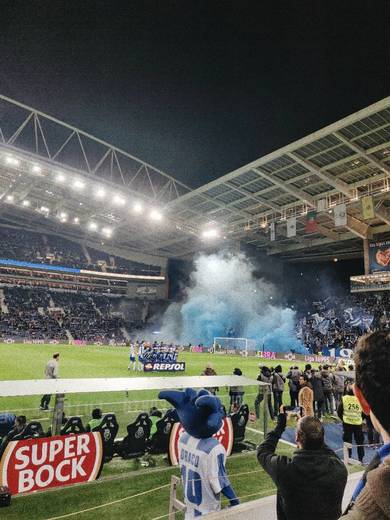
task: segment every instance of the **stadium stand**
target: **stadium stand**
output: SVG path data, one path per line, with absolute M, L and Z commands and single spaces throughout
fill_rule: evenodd
M 59 342 L 71 339 L 89 342 L 124 344 L 127 338 L 127 333 L 142 326 L 142 317 L 144 313 L 144 303 L 140 301 L 131 301 L 121 298 L 77 292 L 68 292 L 34 288 L 11 287 L 7 286 L 0 290 L 3 294 L 3 302 L 0 314 L 0 339 L 31 340 L 55 340 Z
M 78 243 L 71 241 L 59 236 L 47 235 L 8 227 L 0 225 L 0 258 L 17 260 L 21 261 L 99 271 L 104 271 L 127 274 L 161 275 L 161 270 L 160 266 L 150 266 L 112 255 L 108 255 L 106 252 L 97 250 L 90 247 L 84 248 Z

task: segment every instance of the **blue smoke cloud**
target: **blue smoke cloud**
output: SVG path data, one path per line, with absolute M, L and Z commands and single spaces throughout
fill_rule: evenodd
M 195 261 L 195 268 L 191 276 L 190 286 L 186 289 L 184 302 L 171 304 L 162 318 L 161 338 L 167 341 L 176 341 L 182 343 L 212 345 L 214 337 L 225 337 L 230 329 L 232 337 L 244 337 L 256 341 L 256 346 L 260 349 L 264 343 L 265 350 L 286 351 L 292 350 L 303 351 L 302 345 L 297 339 L 295 333 L 295 312 L 288 308 L 282 308 L 274 304 L 275 290 L 273 285 L 263 280 L 254 278 L 254 267 L 243 254 L 222 253 L 224 254 L 199 255 Z

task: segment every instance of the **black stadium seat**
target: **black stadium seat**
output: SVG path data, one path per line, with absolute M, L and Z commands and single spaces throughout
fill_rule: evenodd
M 27 424 L 23 431 L 14 437 L 13 438 L 12 440 L 15 441 L 33 438 L 43 437 L 47 436 L 46 435 L 43 430 L 40 422 L 35 421 L 31 421 L 31 422 Z
M 114 413 L 106 413 L 103 418 L 100 424 L 96 427 L 91 430 L 94 432 L 101 432 L 103 442 L 104 460 L 105 462 L 109 462 L 112 458 L 114 453 L 113 446 L 114 448 L 114 441 L 118 431 L 119 426 L 117 422 L 116 417 Z
M 166 412 L 165 416 L 156 423 L 157 430 L 152 437 L 149 444 L 149 452 L 153 454 L 166 453 L 168 452 L 169 442 L 171 430 L 174 423 L 179 422 L 179 419 L 176 410 L 172 409 Z
M 134 422 L 127 426 L 127 435 L 122 442 L 118 444 L 117 451 L 122 458 L 127 459 L 141 456 L 145 453 L 152 423 L 147 413 L 141 413 Z
M 242 404 L 238 411 L 230 415 L 232 423 L 233 429 L 233 448 L 237 448 L 241 444 L 242 444 L 245 439 L 245 431 L 246 427 L 249 417 L 249 408 L 247 404 Z
M 16 417 L 15 414 L 9 413 L 0 413 L 0 439 L 5 436 L 11 431 L 14 426 L 15 421 Z
M 61 435 L 75 434 L 84 433 L 85 429 L 79 416 L 73 416 L 69 418 L 68 418 L 66 422 L 61 429 Z

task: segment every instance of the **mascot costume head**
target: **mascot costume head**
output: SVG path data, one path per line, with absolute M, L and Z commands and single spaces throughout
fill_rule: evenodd
M 166 400 L 175 407 L 181 424 L 186 431 L 179 438 L 179 456 L 186 506 L 186 520 L 218 510 L 220 506 L 220 495 L 221 491 L 229 500 L 231 505 L 238 505 L 239 501 L 232 488 L 225 470 L 226 452 L 224 448 L 213 435 L 219 431 L 222 426 L 225 412 L 219 399 L 204 389 L 197 391 L 188 387 L 185 391 L 166 390 L 159 393 L 159 398 Z
M 224 414 L 223 408 L 219 399 L 203 389 L 198 392 L 190 388 L 183 391 L 176 391 L 170 390 L 159 392 L 159 398 L 164 399 L 174 406 L 178 414 L 180 422 L 188 434 L 198 439 L 212 437 L 213 434 L 217 433 L 222 426 Z

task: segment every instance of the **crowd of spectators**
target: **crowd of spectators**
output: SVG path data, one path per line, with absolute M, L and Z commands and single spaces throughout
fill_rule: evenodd
M 119 257 L 88 247 L 84 249 L 80 244 L 59 236 L 49 235 L 0 226 L 0 258 L 17 260 L 27 262 L 37 263 L 99 271 L 104 271 L 127 274 L 148 275 L 161 275 L 161 268 L 157 266 L 151 266 Z
M 123 343 L 127 340 L 126 327 L 133 327 L 141 325 L 135 320 L 140 316 L 142 308 L 137 315 L 132 301 L 130 320 L 122 311 L 126 307 L 126 303 L 119 298 L 75 292 L 53 291 L 37 288 L 32 289 L 17 287 L 3 287 L 4 296 L 0 315 L 0 338 L 5 339 L 57 340 L 61 341 L 70 339 L 67 330 L 74 340 L 80 340 L 88 342 L 115 343 Z M 143 302 L 136 302 L 141 307 Z
M 48 291 L 36 289 L 25 289 L 19 288 L 4 288 L 4 302 L 7 312 L 2 310 L 0 316 L 0 336 L 3 338 L 22 338 L 27 337 L 33 340 L 37 340 L 52 339 L 60 341 L 67 338 L 65 330 L 60 325 L 56 319 L 52 317 L 48 311 L 49 301 Z
M 317 354 L 321 352 L 327 354 L 332 347 L 338 349 L 343 348 L 354 349 L 360 336 L 366 332 L 381 330 L 390 330 L 390 295 L 387 291 L 377 292 L 353 294 L 340 298 L 329 298 L 311 303 L 296 309 L 298 318 L 297 331 L 297 336 L 308 349 L 310 353 Z

